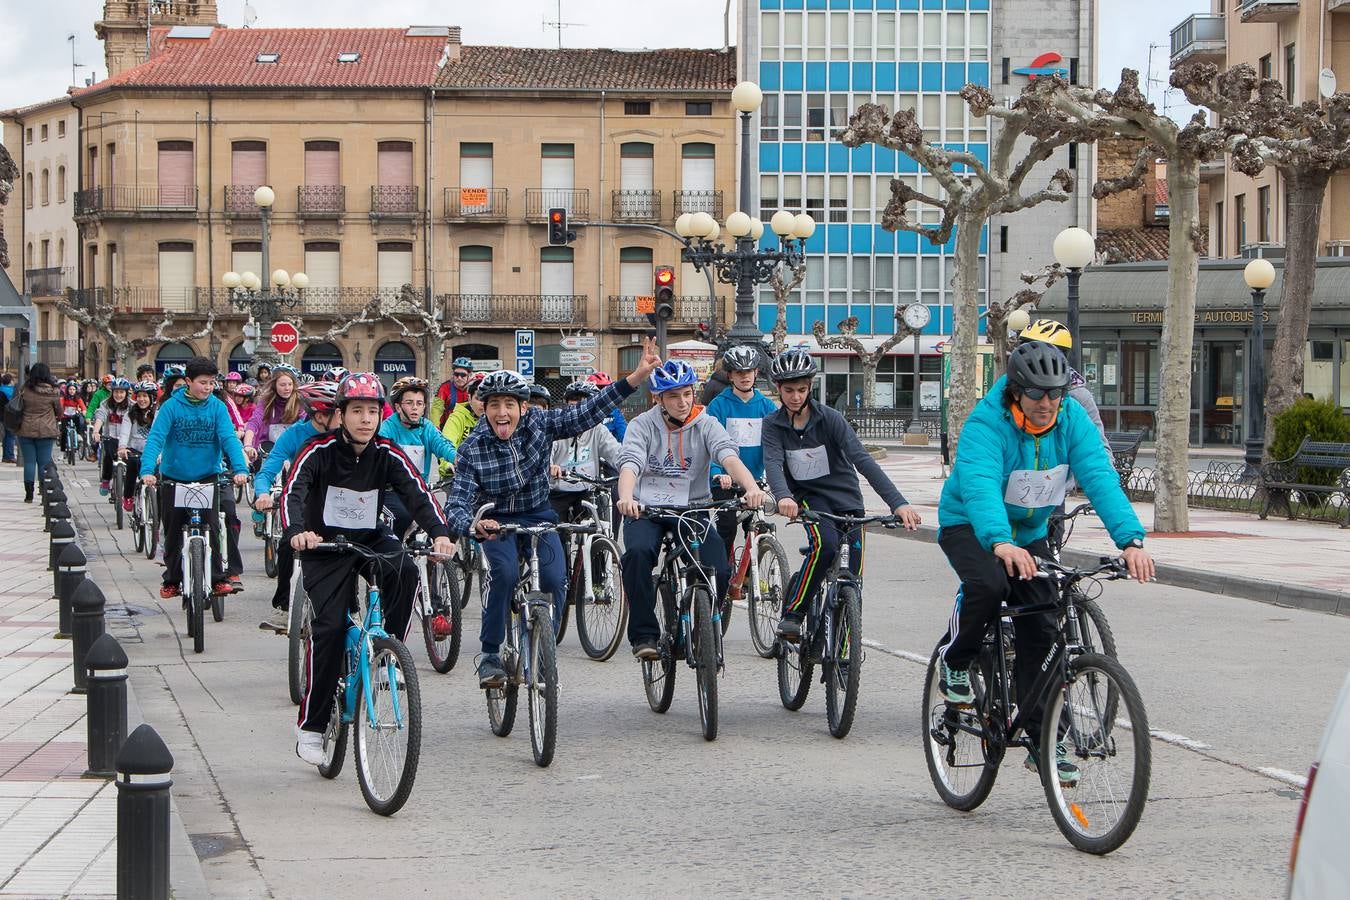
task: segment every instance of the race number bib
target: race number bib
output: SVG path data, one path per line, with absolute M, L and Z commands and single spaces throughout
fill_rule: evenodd
M 364 491 L 356 491 L 331 485 L 327 491 L 324 507 L 324 523 L 331 527 L 349 530 L 374 529 L 377 525 L 380 507 L 378 490 Z
M 790 450 L 786 452 L 787 467 L 792 477 L 798 481 L 812 480 L 824 477 L 829 474 L 829 463 L 825 446 L 819 446 L 813 448 Z
M 649 474 L 642 476 L 639 482 L 638 495 L 645 504 L 661 506 L 687 506 L 689 501 L 690 481 L 684 477 Z
M 288 426 L 284 424 L 273 424 L 268 427 L 268 440 L 274 443 L 278 440 L 282 433 L 286 430 Z
M 211 509 L 214 504 L 214 483 L 180 483 L 174 484 L 174 504 L 175 508 L 198 509 Z
M 420 445 L 399 445 L 399 449 L 405 454 L 412 463 L 419 474 L 425 472 L 425 446 Z
M 762 419 L 754 418 L 733 418 L 727 420 L 726 429 L 729 435 L 738 447 L 759 447 L 762 442 Z
M 1068 488 L 1069 470 L 1068 465 L 1060 465 L 1048 470 L 1015 470 L 1009 475 L 1004 500 L 1009 505 L 1030 509 L 1059 506 L 1063 502 Z

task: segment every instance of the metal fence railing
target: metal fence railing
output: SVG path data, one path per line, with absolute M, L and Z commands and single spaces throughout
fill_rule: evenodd
M 912 413 L 906 410 L 890 409 L 866 409 L 848 408 L 841 411 L 860 438 L 901 440 L 908 429 L 913 420 Z M 924 431 L 931 439 L 937 439 L 941 431 L 941 421 L 936 418 L 926 418 L 921 416 L 918 420 Z
M 443 189 L 444 218 L 454 220 L 504 220 L 508 214 L 508 190 L 504 188 L 479 188 L 447 187 Z
M 445 294 L 436 297 L 445 319 L 489 325 L 586 325 L 588 320 L 586 295 L 453 294 Z
M 345 185 L 302 185 L 297 188 L 297 212 L 303 218 L 334 218 L 342 216 L 346 211 Z

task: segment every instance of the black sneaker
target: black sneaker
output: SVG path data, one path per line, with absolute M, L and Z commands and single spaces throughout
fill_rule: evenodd
M 779 622 L 776 631 L 777 636 L 784 641 L 791 643 L 796 643 L 800 641 L 802 630 L 802 618 L 790 615 L 784 615 Z
M 485 654 L 479 659 L 477 669 L 480 681 L 480 688 L 497 688 L 502 687 L 506 684 L 507 674 L 503 667 L 499 654 Z
M 634 645 L 632 651 L 634 657 L 640 660 L 656 660 L 660 658 L 660 651 L 657 642 L 648 640 L 638 642 Z

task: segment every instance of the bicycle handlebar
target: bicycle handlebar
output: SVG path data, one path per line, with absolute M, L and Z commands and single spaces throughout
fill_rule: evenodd
M 805 509 L 801 509 L 796 518 L 790 521 L 795 523 L 808 522 L 818 522 L 822 520 L 829 520 L 842 525 L 849 529 L 865 526 L 871 524 L 879 524 L 888 529 L 896 529 L 901 523 L 898 517 L 893 514 L 866 516 L 859 517 Z
M 565 472 L 559 476 L 559 480 L 577 484 L 587 484 L 600 489 L 611 487 L 617 483 L 618 477 L 602 478 L 597 479 L 575 472 Z
M 707 511 L 717 511 L 735 508 L 741 506 L 741 498 L 732 498 L 721 501 L 707 501 L 699 503 L 693 503 L 683 506 L 641 505 L 640 518 L 655 518 L 665 516 L 677 516 L 685 513 Z
M 423 545 L 401 545 L 399 549 L 388 551 L 376 551 L 357 543 L 349 541 L 340 536 L 333 540 L 320 543 L 309 549 L 324 552 L 353 552 L 368 559 L 391 559 L 407 555 L 416 556 L 431 555 L 431 546 Z
M 1088 578 L 1103 576 L 1108 580 L 1122 580 L 1130 577 L 1127 565 L 1122 558 L 1102 556 L 1096 567 L 1078 568 L 1062 564 L 1051 560 L 1037 559 L 1038 577 L 1049 577 L 1060 576 L 1076 582 Z

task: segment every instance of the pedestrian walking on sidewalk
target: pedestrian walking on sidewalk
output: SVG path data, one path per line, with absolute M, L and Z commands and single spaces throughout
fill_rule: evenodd
M 3 432 L 3 463 L 16 463 L 17 434 L 15 430 L 5 427 L 0 421 L 0 428 Z M 0 374 L 0 411 L 14 398 L 15 392 L 14 376 L 8 372 Z
M 22 403 L 21 422 L 17 430 L 24 465 L 25 503 L 33 502 L 34 488 L 37 476 L 51 460 L 53 448 L 59 433 L 58 424 L 62 407 L 59 393 L 46 363 L 38 362 L 30 368 L 27 381 L 17 397 Z

